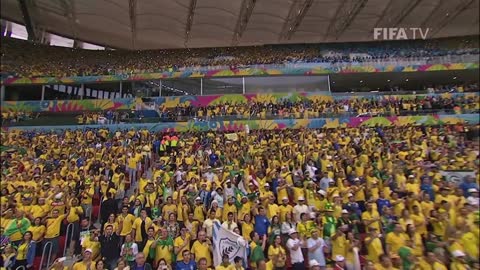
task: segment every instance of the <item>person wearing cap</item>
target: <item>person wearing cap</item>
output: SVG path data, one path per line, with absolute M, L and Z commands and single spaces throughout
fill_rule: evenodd
M 295 217 L 296 220 L 301 220 L 301 216 L 299 216 L 303 213 L 305 213 L 309 214 L 310 212 L 309 206 L 305 204 L 305 199 L 303 196 L 299 196 L 301 197 L 298 197 L 298 202 L 293 208 L 293 213 Z
M 466 255 L 463 251 L 459 250 L 455 250 L 451 252 L 453 259 L 450 265 L 450 269 L 452 270 L 471 269 L 469 265 L 467 264 L 466 259 Z
M 310 259 L 312 260 L 309 260 L 309 264 L 310 270 L 324 270 L 325 268 L 326 267 L 322 267 L 318 261 L 314 259 Z
M 345 257 L 341 255 L 337 255 L 334 257 L 335 263 L 334 270 L 345 270 L 346 268 Z
M 291 261 L 292 265 L 292 269 L 297 270 L 303 270 L 305 269 L 304 258 L 302 251 L 302 247 L 304 247 L 305 243 L 300 239 L 298 237 L 298 233 L 295 229 L 291 229 L 288 234 L 290 238 L 287 241 L 286 245 L 289 251 Z
M 480 202 L 479 191 L 477 188 L 471 188 L 469 189 L 468 190 L 468 195 L 467 200 L 468 204 L 469 204 L 478 208 L 480 206 Z
M 72 267 L 72 270 L 91 270 L 95 269 L 95 261 L 92 260 L 92 250 L 90 249 L 85 249 L 83 252 L 83 256 L 81 261 L 74 263 Z
M 326 263 L 324 251 L 329 248 L 327 246 L 323 239 L 319 237 L 319 230 L 314 228 L 311 232 L 311 237 L 307 240 L 306 244 L 308 249 L 308 259 L 309 257 L 311 263 L 311 258 L 312 259 L 317 263 L 318 263 L 319 268 L 317 269 L 325 269 Z M 310 267 L 313 267 L 312 266 L 310 262 Z

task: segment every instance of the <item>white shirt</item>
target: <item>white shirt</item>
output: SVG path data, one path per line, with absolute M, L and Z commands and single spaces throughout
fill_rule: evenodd
M 471 205 L 477 206 L 477 208 L 480 204 L 480 198 L 478 197 L 469 196 L 467 199 L 467 202 Z
M 214 222 L 220 222 L 216 219 L 211 220 L 213 219 L 208 218 L 203 222 L 203 226 L 201 226 L 205 229 L 206 233 L 207 238 L 208 237 L 212 237 L 213 233 L 213 228 Z
M 293 213 L 295 216 L 295 220 L 299 221 L 301 220 L 300 215 L 303 213 L 310 213 L 309 208 L 306 204 L 302 205 L 297 205 L 299 204 L 295 205 L 293 209 Z
M 230 227 L 229 229 L 229 225 L 228 221 L 224 221 L 226 222 L 223 222 L 222 227 L 225 228 L 225 229 L 231 231 L 232 233 L 234 229 L 238 227 L 237 223 L 236 223 L 233 221 L 231 222 Z
M 131 247 L 132 251 L 133 258 L 134 257 L 137 255 L 138 251 L 138 247 L 136 243 L 132 243 Z M 126 244 L 123 244 L 121 248 L 121 253 L 119 254 L 123 254 L 124 250 Z
M 297 250 L 293 250 L 293 247 L 298 244 L 302 244 L 302 241 L 299 239 L 294 239 L 290 238 L 287 242 L 286 245 L 290 252 L 291 262 L 292 264 L 297 263 L 303 263 L 304 261 L 302 251 L 300 246 Z

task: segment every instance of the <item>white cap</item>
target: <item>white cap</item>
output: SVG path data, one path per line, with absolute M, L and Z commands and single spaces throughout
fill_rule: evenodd
M 358 177 L 353 180 L 355 181 L 360 181 L 360 179 Z
M 336 182 L 332 179 L 330 179 L 329 181 L 330 183 L 334 183 Z
M 61 192 L 57 194 L 57 196 L 56 194 L 54 198 L 57 199 L 61 199 L 63 195 L 63 193 Z
M 302 196 L 299 196 L 298 199 L 298 201 L 303 201 L 306 199 Z
M 195 200 L 201 200 L 201 197 L 196 197 Z
M 336 193 L 332 195 L 332 198 L 339 197 L 340 197 L 338 193 Z
M 282 201 L 287 200 L 288 201 L 289 200 L 288 197 L 284 197 L 283 196 Z
M 456 250 L 452 252 L 452 255 L 455 257 L 462 257 L 466 256 L 466 254 L 460 250 Z
M 291 228 L 288 230 L 288 234 L 290 235 L 298 232 L 293 228 Z
M 286 169 L 286 167 L 284 166 L 282 166 L 281 169 Z
M 468 189 L 468 192 L 470 193 L 479 192 L 476 188 L 472 188 Z
M 228 178 L 225 183 L 227 183 L 231 182 L 230 178 L 229 180 Z
M 310 218 L 316 218 L 316 214 L 313 212 L 310 213 Z
M 347 197 L 353 197 L 354 195 L 352 193 L 348 193 Z
M 345 260 L 344 256 L 340 255 L 338 255 L 335 257 L 335 261 L 337 262 L 341 262 Z
M 312 267 L 316 266 L 320 266 L 320 264 L 315 260 L 313 259 L 309 261 L 309 266 Z
M 269 183 L 265 183 L 264 185 L 265 187 L 269 187 L 270 186 Z
M 88 248 L 84 250 L 84 254 L 86 252 L 88 252 L 92 253 L 92 249 Z
M 320 190 L 317 192 L 323 196 L 326 196 L 328 194 L 323 190 Z
M 411 178 L 414 178 L 414 175 L 410 175 L 407 177 Z
M 344 214 L 348 214 L 349 212 L 347 211 L 349 210 L 343 209 L 341 213 Z

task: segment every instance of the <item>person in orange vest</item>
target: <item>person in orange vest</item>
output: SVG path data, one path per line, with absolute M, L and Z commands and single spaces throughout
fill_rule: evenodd
M 163 138 L 164 142 L 165 140 L 166 151 L 169 155 L 171 152 L 170 137 L 169 135 L 164 135 Z
M 170 138 L 170 145 L 173 151 L 176 151 L 179 139 L 176 134 L 173 134 Z

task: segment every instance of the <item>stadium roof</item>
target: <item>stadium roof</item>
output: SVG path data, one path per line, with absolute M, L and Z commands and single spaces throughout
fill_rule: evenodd
M 240 46 L 249 45 L 367 41 L 374 40 L 373 28 L 408 27 L 430 28 L 427 38 L 473 35 L 479 35 L 479 0 L 310 0 L 34 0 L 1 0 L 1 18 L 29 26 L 29 20 L 36 29 L 41 29 L 60 35 L 114 48 L 133 49 L 147 49 Z

